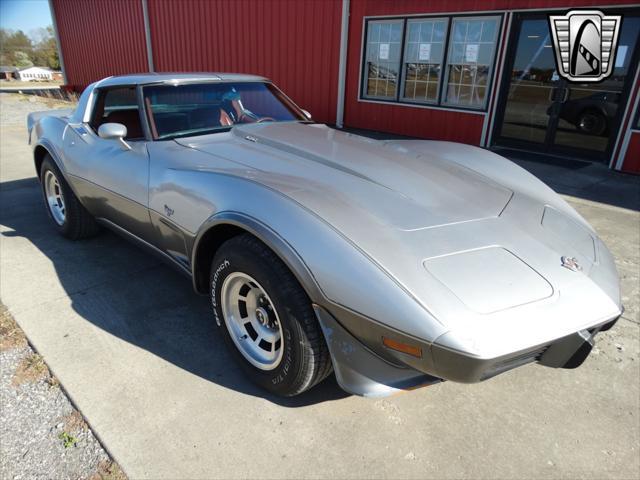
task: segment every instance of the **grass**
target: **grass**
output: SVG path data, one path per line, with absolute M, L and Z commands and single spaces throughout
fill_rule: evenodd
M 49 370 L 44 361 L 41 355 L 32 352 L 23 358 L 17 368 L 12 380 L 12 384 L 15 386 L 19 386 L 25 383 L 32 383 L 41 380 L 48 380 L 51 376 Z
M 59 434 L 59 438 L 63 441 L 64 448 L 75 447 L 77 444 L 77 440 L 76 438 L 65 431 L 64 431 Z
M 63 418 L 63 424 L 64 422 L 63 430 L 68 433 L 79 432 L 88 430 L 88 427 L 81 414 L 76 409 L 70 414 Z
M 89 480 L 128 480 L 128 478 L 118 465 L 114 462 L 110 461 L 102 461 L 98 466 L 97 472 L 91 476 Z
M 60 87 L 63 83 L 60 81 L 55 82 L 55 81 L 32 82 L 26 81 L 12 81 L 0 80 L 0 88 L 6 88 L 13 87 L 17 88 L 22 87 L 40 87 L 44 88 L 49 87 Z
M 0 351 L 4 351 L 12 349 L 21 348 L 27 345 L 27 340 L 23 333 L 5 306 L 0 303 Z
M 35 102 L 44 103 L 46 107 L 50 109 L 59 108 L 75 108 L 79 97 L 75 92 L 70 94 L 70 100 L 64 100 L 57 98 L 53 96 L 41 95 L 31 95 L 16 93 L 12 93 L 8 95 L 17 95 L 20 101 L 29 102 Z

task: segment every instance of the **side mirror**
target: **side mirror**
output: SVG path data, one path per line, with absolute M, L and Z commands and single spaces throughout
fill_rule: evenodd
M 125 125 L 118 123 L 106 123 L 99 126 L 98 133 L 99 137 L 104 139 L 111 140 L 117 140 L 121 144 L 124 149 L 129 150 L 131 149 L 130 145 L 123 139 L 127 136 L 127 129 Z
M 312 120 L 312 116 L 311 116 L 310 112 L 309 112 L 306 110 L 302 109 L 302 111 L 305 116 L 308 120 Z

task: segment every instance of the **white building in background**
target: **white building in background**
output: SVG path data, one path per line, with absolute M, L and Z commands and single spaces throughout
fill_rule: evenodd
M 33 66 L 18 70 L 17 74 L 20 81 L 50 81 L 53 79 L 53 75 L 52 71 L 46 68 Z

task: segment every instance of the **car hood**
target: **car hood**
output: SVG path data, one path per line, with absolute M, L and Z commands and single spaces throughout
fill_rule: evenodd
M 499 216 L 507 204 L 513 192 L 488 178 L 467 168 L 434 156 L 425 161 L 424 155 L 403 153 L 393 149 L 381 147 L 380 142 L 342 132 L 317 124 L 311 125 L 295 123 L 267 123 L 233 128 L 232 135 L 236 141 L 222 143 L 210 137 L 194 138 L 180 142 L 195 149 L 236 161 L 263 173 L 259 179 L 267 183 L 287 184 L 288 193 L 296 192 L 295 197 L 322 217 L 331 219 L 333 210 L 346 211 L 401 230 L 414 230 Z
M 441 142 L 381 142 L 316 125 L 273 123 L 234 128 L 229 134 L 181 139 L 180 144 L 241 165 L 232 172 L 281 192 L 324 220 L 392 278 L 446 328 L 467 334 L 479 344 L 463 347 L 468 350 L 496 354 L 505 342 L 494 341 L 503 334 L 512 338 L 511 346 L 546 342 L 549 335 L 569 334 L 598 320 L 604 321 L 621 312 L 617 273 L 611 255 L 586 222 L 550 189 L 508 160 L 477 148 Z M 576 272 L 562 266 L 561 257 L 576 258 L 583 270 Z M 378 319 L 393 326 L 393 319 Z M 416 336 L 421 331 L 416 319 Z M 519 322 L 513 322 L 516 308 Z M 198 169 L 209 169 L 203 162 Z

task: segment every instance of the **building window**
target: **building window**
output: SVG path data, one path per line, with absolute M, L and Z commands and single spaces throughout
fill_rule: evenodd
M 484 108 L 486 101 L 487 93 L 495 52 L 496 41 L 499 21 L 499 17 L 482 17 L 478 18 L 454 18 L 452 26 L 452 33 L 449 47 L 447 69 L 447 77 L 444 103 L 448 105 L 462 106 L 472 108 Z
M 448 19 L 412 19 L 407 21 L 407 35 L 405 43 L 403 70 L 403 80 L 402 99 L 408 101 L 430 103 L 437 103 L 438 98 L 445 39 L 448 23 Z
M 454 16 L 452 17 L 396 19 L 390 20 L 372 20 L 367 22 L 364 69 L 361 98 L 404 103 L 419 103 L 475 110 L 485 109 L 493 70 L 501 16 Z
M 404 20 L 392 20 L 390 21 L 372 21 L 368 23 L 366 47 L 366 55 L 364 83 L 363 88 L 364 96 L 371 98 L 393 99 L 397 98 L 397 92 Z

